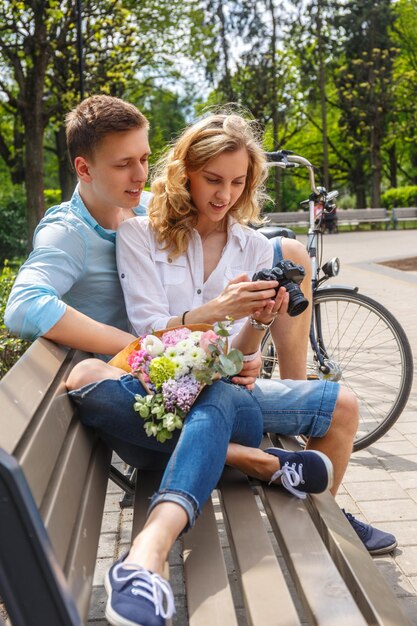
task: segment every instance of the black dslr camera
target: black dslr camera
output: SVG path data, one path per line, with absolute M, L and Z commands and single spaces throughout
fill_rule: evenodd
M 293 317 L 302 313 L 308 306 L 309 302 L 304 296 L 299 286 L 305 275 L 305 269 L 300 265 L 298 265 L 289 260 L 280 261 L 271 269 L 263 269 L 253 275 L 252 280 L 275 280 L 279 282 L 278 286 L 275 290 L 277 295 L 279 287 L 283 286 L 289 294 L 288 314 Z

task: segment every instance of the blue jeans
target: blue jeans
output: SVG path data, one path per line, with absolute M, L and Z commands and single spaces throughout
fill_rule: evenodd
M 232 441 L 249 447 L 259 447 L 263 432 L 274 432 L 291 435 L 300 434 L 319 437 L 325 435 L 330 424 L 337 397 L 339 386 L 335 383 L 324 381 L 277 381 L 260 379 L 252 392 L 240 386 L 221 380 L 204 389 L 188 414 L 181 431 L 175 431 L 173 439 L 161 444 L 152 437 L 147 438 L 141 419 L 133 409 L 134 395 L 145 393 L 140 383 L 129 374 L 118 380 L 108 379 L 88 385 L 69 394 L 78 406 L 81 421 L 88 426 L 95 428 L 106 442 L 129 464 L 144 469 L 166 466 L 159 490 L 152 499 L 151 508 L 163 501 L 177 502 L 185 509 L 191 526 L 220 478 L 224 466 L 228 443 Z

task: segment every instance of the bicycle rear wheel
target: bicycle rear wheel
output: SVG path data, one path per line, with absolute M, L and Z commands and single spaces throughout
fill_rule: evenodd
M 407 338 L 400 324 L 386 308 L 372 299 L 350 289 L 330 287 L 316 292 L 314 296 L 315 337 L 330 369 L 330 373 L 325 375 L 319 369 L 317 357 L 312 349 L 309 350 L 307 369 L 309 377 L 336 380 L 354 392 L 359 401 L 360 411 L 359 427 L 354 444 L 354 450 L 359 450 L 372 444 L 390 429 L 400 415 L 407 401 L 411 387 L 413 375 L 413 363 L 411 349 Z M 275 349 L 269 334 L 262 343 L 263 365 L 262 376 L 269 378 L 279 374 L 275 356 Z

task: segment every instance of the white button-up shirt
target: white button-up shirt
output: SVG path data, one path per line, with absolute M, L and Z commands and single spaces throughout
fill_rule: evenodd
M 217 266 L 204 283 L 203 247 L 199 233 L 195 230 L 185 253 L 175 258 L 157 242 L 147 217 L 139 217 L 126 220 L 117 231 L 116 253 L 119 278 L 123 289 L 128 317 L 136 334 L 140 336 L 166 327 L 170 318 L 177 316 L 204 304 L 218 296 L 232 278 L 246 272 L 250 279 L 255 272 L 272 266 L 273 250 L 271 242 L 263 235 L 250 228 L 229 219 L 227 242 Z M 232 334 L 236 334 L 243 325 L 245 318 L 233 323 Z

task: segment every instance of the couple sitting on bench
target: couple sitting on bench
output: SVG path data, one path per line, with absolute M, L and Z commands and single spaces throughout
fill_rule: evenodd
M 236 114 L 212 114 L 186 129 L 165 157 L 154 180 L 147 215 L 140 201 L 147 176 L 149 148 L 147 120 L 131 105 L 107 96 L 92 96 L 79 105 L 67 118 L 68 148 L 80 182 L 71 201 L 48 211 L 35 232 L 34 250 L 18 275 L 6 311 L 6 324 L 17 333 L 34 338 L 42 335 L 62 344 L 100 354 L 115 355 L 138 336 L 184 324 L 213 323 L 232 317 L 230 345 L 243 353 L 244 365 L 240 375 L 205 387 L 186 416 L 182 430 L 163 444 L 148 436 L 133 407 L 137 396 L 147 395 L 139 379 L 99 359 L 86 359 L 72 370 L 67 384 L 82 421 L 96 430 L 128 464 L 138 467 L 166 465 L 160 488 L 151 500 L 147 521 L 128 552 L 106 573 L 107 619 L 113 625 L 163 625 L 175 610 L 172 592 L 161 571 L 176 537 L 192 526 L 219 479 L 225 463 L 259 479 L 279 485 L 300 497 L 330 489 L 335 495 L 348 463 L 358 422 L 356 397 L 334 382 L 304 380 L 310 308 L 295 319 L 287 315 L 288 293 L 274 281 L 250 281 L 254 272 L 272 265 L 273 249 L 270 241 L 246 225 L 258 221 L 267 164 L 254 126 Z M 259 345 L 269 326 L 277 346 L 283 380 L 256 380 L 260 364 Z M 371 553 L 384 553 L 395 549 L 395 537 L 345 514 Z M 272 447 L 264 452 L 258 448 L 264 432 L 309 436 L 307 450 L 295 453 Z M 281 241 L 282 255 L 306 266 L 309 258 L 298 241 Z M 312 294 L 306 277 L 302 286 L 307 299 Z M 127 332 L 126 310 L 133 333 Z

